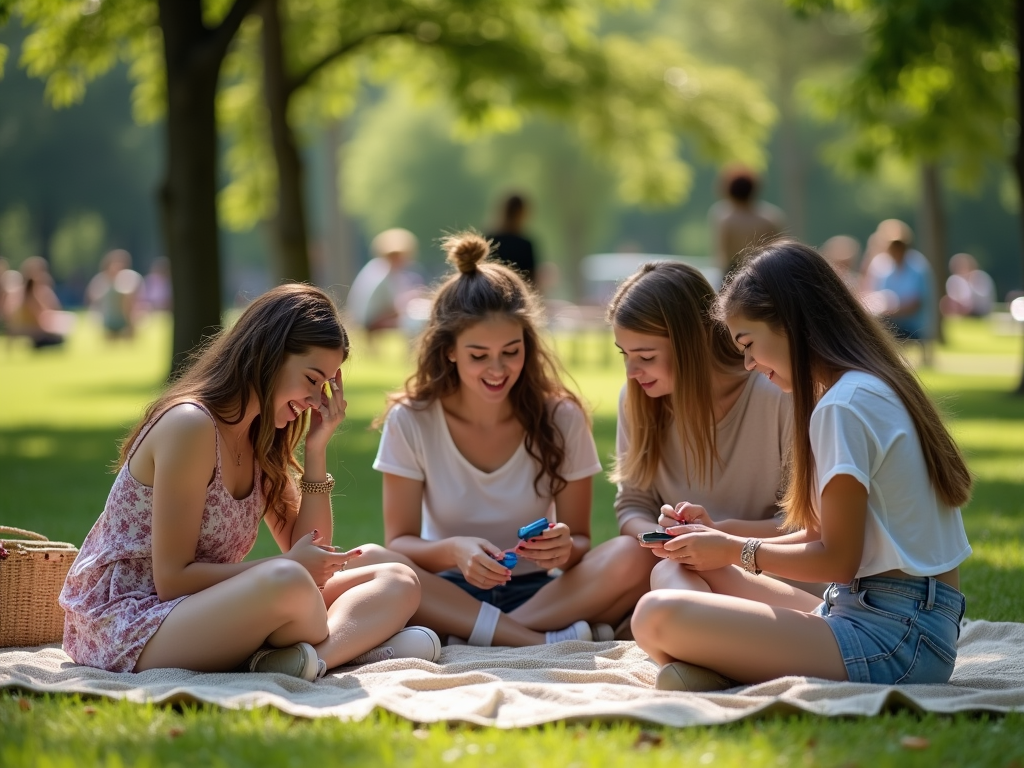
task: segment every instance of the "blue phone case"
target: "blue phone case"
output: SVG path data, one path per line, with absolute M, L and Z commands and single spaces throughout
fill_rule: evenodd
M 507 568 L 511 569 L 515 567 L 518 561 L 517 555 L 513 552 L 503 552 L 503 558 L 500 562 Z
M 548 529 L 549 521 L 545 518 L 541 518 L 528 525 L 520 528 L 517 533 L 521 540 L 526 540 L 539 535 Z

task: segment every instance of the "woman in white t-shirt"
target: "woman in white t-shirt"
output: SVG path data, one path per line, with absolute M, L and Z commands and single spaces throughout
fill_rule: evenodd
M 885 684 L 943 683 L 951 676 L 965 600 L 959 589 L 958 565 L 971 554 L 958 507 L 968 500 L 972 481 L 962 455 L 915 376 L 880 323 L 869 315 L 822 256 L 795 241 L 780 241 L 759 248 L 723 289 L 714 309 L 745 356 L 745 364 L 794 396 L 794 433 L 790 481 L 783 504 L 791 534 L 764 542 L 719 531 L 703 510 L 682 509 L 683 519 L 704 521 L 669 529 L 678 536 L 663 546 L 690 570 L 686 589 L 651 591 L 638 605 L 631 624 L 638 643 L 661 667 L 657 687 L 681 690 L 709 690 L 793 675 Z M 806 593 L 765 588 L 761 568 L 793 579 L 833 581 L 821 602 Z
M 739 536 L 773 537 L 782 532 L 776 515 L 782 492 L 784 459 L 791 437 L 792 411 L 791 398 L 762 377 L 745 369 L 742 358 L 726 329 L 709 316 L 716 292 L 699 270 L 682 262 L 648 262 L 621 284 L 609 305 L 608 318 L 625 365 L 627 382 L 619 399 L 616 463 L 610 479 L 619 484 L 614 504 L 621 534 L 633 538 L 664 525 L 676 525 L 674 505 L 685 500 L 706 508 L 723 531 Z M 673 552 L 657 548 L 632 575 L 639 584 L 671 589 L 679 578 L 687 579 Z
M 627 576 L 645 554 L 633 542 L 614 540 L 591 550 L 590 527 L 593 476 L 601 470 L 588 418 L 578 398 L 560 382 L 558 365 L 541 340 L 541 303 L 519 274 L 501 263 L 487 261 L 491 243 L 472 232 L 446 239 L 447 260 L 458 269 L 437 288 L 427 325 L 419 340 L 416 371 L 390 402 L 374 467 L 383 473 L 383 504 L 386 551 L 371 550 L 361 560 L 395 559 L 414 566 L 422 585 L 422 600 L 414 622 L 428 626 L 453 642 L 466 641 L 473 645 L 523 646 L 565 640 L 611 640 L 610 622 L 620 621 L 643 593 L 631 587 Z M 517 530 L 543 517 L 551 522 L 541 533 L 521 541 Z M 500 562 L 511 551 L 519 562 L 510 568 Z

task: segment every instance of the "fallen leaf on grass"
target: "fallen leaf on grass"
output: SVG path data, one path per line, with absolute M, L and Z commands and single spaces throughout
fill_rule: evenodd
M 919 750 L 930 748 L 930 741 L 926 738 L 918 736 L 903 736 L 900 740 L 900 744 L 904 749 Z
M 649 731 L 641 731 L 638 735 L 633 746 L 634 749 L 643 748 L 648 748 L 661 746 L 665 738 L 660 734 Z
M 18 705 L 21 711 L 29 711 L 33 708 L 31 703 L 28 699 L 22 698 L 18 698 Z

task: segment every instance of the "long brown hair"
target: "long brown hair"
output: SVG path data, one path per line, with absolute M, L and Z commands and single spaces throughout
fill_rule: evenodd
M 945 427 L 938 412 L 900 352 L 892 336 L 875 317 L 870 315 L 827 261 L 812 248 L 792 240 L 781 240 L 756 248 L 742 268 L 732 275 L 720 294 L 714 313 L 723 324 L 728 316 L 740 315 L 749 320 L 764 322 L 771 329 L 788 337 L 794 403 L 793 458 L 792 474 L 784 502 L 787 526 L 805 528 L 817 525 L 812 509 L 815 469 L 809 432 L 811 414 L 823 391 L 819 382 L 851 370 L 873 374 L 891 387 L 903 403 L 914 423 L 931 482 L 941 500 L 950 507 L 961 506 L 969 500 L 972 480 L 962 454 Z
M 673 423 L 681 439 L 687 479 L 697 478 L 713 485 L 714 466 L 718 461 L 711 372 L 742 369 L 742 357 L 724 329 L 709 315 L 716 293 L 698 269 L 684 263 L 663 261 L 644 264 L 617 289 L 607 312 L 608 323 L 641 334 L 668 338 L 672 352 L 674 386 L 670 397 L 649 398 L 635 380 L 627 380 L 625 412 L 630 431 L 630 446 L 626 456 L 618 456 L 609 479 L 646 489 L 653 484 L 667 434 Z
M 250 426 L 249 436 L 262 472 L 262 488 L 266 501 L 266 511 L 274 511 L 279 527 L 297 510 L 289 507 L 285 490 L 290 480 L 289 471 L 302 472 L 294 453 L 308 424 L 308 414 L 279 429 L 275 427 L 272 398 L 279 373 L 287 355 L 301 355 L 314 348 L 341 349 L 346 359 L 349 353 L 349 340 L 332 299 L 320 289 L 306 284 L 292 283 L 279 286 L 261 295 L 246 308 L 233 326 L 221 332 L 191 354 L 190 361 L 181 374 L 158 399 L 149 405 L 143 417 L 121 444 L 117 467 L 123 466 L 134 443 L 143 428 L 173 406 L 186 401 L 198 401 L 227 424 L 239 424 L 247 410 L 251 396 L 260 404 L 260 413 Z
M 473 231 L 448 236 L 443 242 L 448 262 L 458 270 L 445 278 L 434 293 L 429 319 L 417 342 L 417 366 L 401 391 L 389 395 L 387 410 L 373 424 L 380 427 L 391 408 L 399 402 L 415 408 L 426 408 L 437 400 L 455 393 L 460 385 L 458 371 L 448 358 L 461 332 L 492 315 L 505 317 L 521 325 L 524 342 L 524 364 L 521 374 L 509 392 L 509 400 L 515 416 L 525 429 L 525 448 L 540 466 L 533 482 L 537 493 L 543 495 L 540 481 L 547 476 L 550 494 L 555 495 L 568 485 L 560 470 L 566 454 L 565 438 L 553 419 L 554 405 L 569 400 L 583 409 L 579 399 L 563 385 L 561 368 L 542 340 L 543 313 L 538 297 L 515 271 L 498 262 L 485 261 L 491 252 L 491 243 Z

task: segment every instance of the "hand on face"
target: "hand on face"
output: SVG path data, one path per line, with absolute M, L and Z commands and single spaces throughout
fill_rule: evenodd
M 323 385 L 320 405 L 311 409 L 309 430 L 306 437 L 307 449 L 311 443 L 318 445 L 321 441 L 326 447 L 326 443 L 344 420 L 347 403 L 344 397 L 341 373 L 339 368 L 333 377 L 326 380 Z
M 551 524 L 542 534 L 527 541 L 520 541 L 514 551 L 520 557 L 530 560 L 546 570 L 560 567 L 566 563 L 571 555 L 572 543 L 570 529 L 563 523 Z

